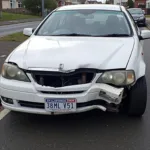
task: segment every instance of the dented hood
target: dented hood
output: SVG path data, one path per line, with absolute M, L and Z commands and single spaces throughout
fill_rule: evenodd
M 130 37 L 126 38 L 119 38 L 97 37 L 42 37 L 34 36 L 22 44 L 14 51 L 9 59 L 10 62 L 15 62 L 20 68 L 29 69 L 34 69 L 38 68 L 52 70 L 57 70 L 60 66 L 60 64 L 63 64 L 63 70 L 69 70 L 81 68 L 107 69 L 126 68 L 126 67 L 134 45 L 134 38 Z

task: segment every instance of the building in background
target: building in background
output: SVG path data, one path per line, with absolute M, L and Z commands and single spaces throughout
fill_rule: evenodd
M 140 9 L 145 10 L 145 13 L 147 11 L 146 8 L 146 0 L 135 0 L 134 3 L 134 7 L 137 8 L 142 8 Z
M 141 8 L 147 12 L 148 7 L 150 10 L 150 0 L 133 0 L 134 4 L 134 7 L 137 8 Z M 58 6 L 69 5 L 76 4 L 87 3 L 87 1 L 90 1 L 88 0 L 57 0 L 58 4 Z M 103 3 L 109 2 L 107 3 L 111 4 L 119 5 L 121 4 L 123 6 L 128 7 L 128 0 L 98 0 L 100 1 Z M 92 2 L 90 3 L 94 3 L 94 1 L 98 1 L 96 0 L 90 0 Z
M 134 4 L 134 7 L 137 8 L 141 8 L 141 9 L 145 10 L 146 13 L 146 0 L 133 0 Z M 114 3 L 112 3 L 116 5 L 120 5 L 121 2 L 121 6 L 122 5 L 126 7 L 128 7 L 128 0 L 114 0 Z M 150 1 L 150 0 L 149 0 L 149 1 Z
M 113 3 L 113 4 L 118 5 L 120 5 L 121 3 L 121 5 L 126 7 L 127 5 L 128 0 L 114 0 Z
M 22 0 L 2 0 L 2 9 L 9 9 L 18 8 L 22 8 Z
M 146 3 L 146 8 L 149 9 L 150 9 L 150 0 L 147 0 Z
M 135 8 L 140 8 L 145 9 L 146 7 L 146 0 L 135 0 L 134 5 L 135 3 L 134 7 L 135 5 Z
M 101 0 L 86 0 L 85 3 L 86 4 L 102 4 L 104 2 Z
M 56 0 L 58 4 L 58 7 L 66 5 L 65 4 L 65 0 Z
M 73 5 L 77 4 L 81 4 L 81 1 L 79 0 L 65 0 L 65 5 L 71 5 L 69 4 Z
M 146 3 L 146 14 L 149 15 L 150 15 L 150 0 L 147 0 Z
M 86 0 L 56 0 L 58 4 L 58 8 L 59 6 L 68 5 L 73 5 L 80 4 L 84 4 Z

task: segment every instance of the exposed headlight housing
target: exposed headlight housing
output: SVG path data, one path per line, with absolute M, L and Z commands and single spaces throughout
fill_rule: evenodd
M 134 71 L 110 71 L 108 72 L 104 72 L 98 79 L 96 83 L 101 83 L 112 84 L 117 86 L 121 86 L 130 85 L 134 83 L 135 81 L 135 75 Z
M 20 69 L 15 65 L 7 63 L 4 63 L 4 64 L 2 68 L 2 77 L 3 77 L 7 79 L 18 80 L 19 81 L 30 82 L 29 78 L 27 77 L 23 70 Z

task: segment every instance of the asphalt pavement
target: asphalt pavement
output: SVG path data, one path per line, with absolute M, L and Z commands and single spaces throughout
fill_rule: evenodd
M 99 111 L 91 111 L 86 113 L 70 115 L 56 116 L 47 116 L 37 115 L 18 113 L 11 112 L 0 121 L 0 150 L 150 150 L 150 100 L 149 102 L 150 96 L 150 40 L 146 40 L 144 43 L 144 50 L 145 60 L 147 64 L 147 72 L 146 72 L 148 91 L 148 102 L 146 112 L 142 118 L 134 118 L 119 114 L 113 113 L 107 113 Z
M 31 22 L 21 23 L 9 25 L 0 26 L 0 37 L 10 34 L 23 31 L 24 28 L 35 28 L 39 25 L 40 21 L 34 21 L 36 22 Z

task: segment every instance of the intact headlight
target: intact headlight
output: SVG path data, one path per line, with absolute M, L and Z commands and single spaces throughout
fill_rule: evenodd
M 138 18 L 140 19 L 144 19 L 143 15 L 142 17 Z
M 135 75 L 133 71 L 108 71 L 110 72 L 106 72 L 101 75 L 97 81 L 97 83 L 104 83 L 111 84 L 119 86 L 124 85 L 129 85 L 135 82 Z
M 24 72 L 15 65 L 6 63 L 3 65 L 2 72 L 2 76 L 7 79 L 20 80 L 18 81 L 30 82 L 29 78 L 28 78 Z

